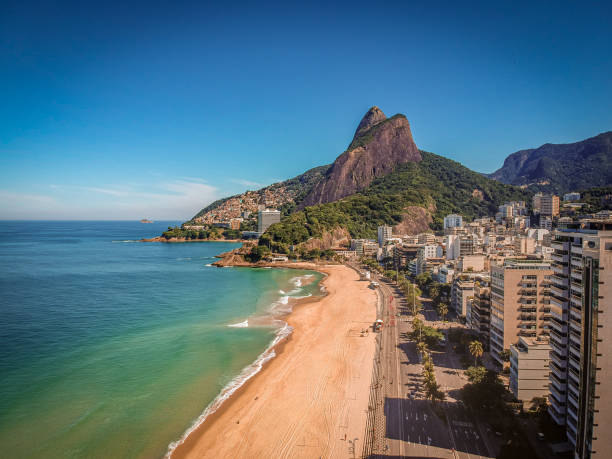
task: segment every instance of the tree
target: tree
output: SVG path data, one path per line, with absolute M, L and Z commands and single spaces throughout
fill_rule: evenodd
M 466 375 L 470 383 L 474 383 L 478 384 L 482 382 L 487 374 L 487 369 L 483 366 L 470 366 L 466 371 Z
M 417 349 L 420 354 L 424 356 L 428 349 L 428 348 L 427 344 L 424 342 L 420 342 L 418 343 L 417 344 Z
M 444 303 L 440 303 L 438 306 L 437 311 L 439 315 L 442 319 L 444 321 L 448 313 L 448 306 Z
M 476 340 L 473 341 L 469 343 L 469 351 L 474 357 L 474 365 L 476 365 L 477 361 L 477 359 L 483 355 L 483 348 L 482 343 Z

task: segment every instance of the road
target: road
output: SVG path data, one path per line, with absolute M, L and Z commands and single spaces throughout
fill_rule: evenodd
M 378 289 L 381 300 L 384 325 L 381 337 L 378 394 L 381 408 L 375 411 L 373 452 L 367 457 L 406 457 L 469 458 L 492 457 L 486 440 L 482 434 L 483 427 L 477 424 L 463 404 L 457 400 L 459 390 L 466 382 L 461 365 L 450 344 L 442 351 L 432 351 L 436 379 L 446 394 L 447 400 L 434 406 L 431 401 L 425 399 L 422 384 L 422 368 L 415 343 L 409 340 L 407 334 L 411 329 L 412 317 L 399 291 L 391 284 L 376 278 L 380 285 Z M 423 299 L 424 309 L 420 317 L 428 325 L 434 325 L 437 320 L 437 314 L 428 303 L 427 299 Z M 437 322 L 437 326 L 447 329 L 448 325 Z

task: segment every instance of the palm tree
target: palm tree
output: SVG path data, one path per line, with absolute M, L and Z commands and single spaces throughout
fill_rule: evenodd
M 476 366 L 477 360 L 477 359 L 483 355 L 483 348 L 482 343 L 476 340 L 473 341 L 469 343 L 469 350 L 472 355 L 474 356 L 475 360 L 474 366 Z
M 444 322 L 445 318 L 448 313 L 448 308 L 446 304 L 442 303 L 440 303 L 440 304 L 438 307 L 438 313 L 441 317 Z

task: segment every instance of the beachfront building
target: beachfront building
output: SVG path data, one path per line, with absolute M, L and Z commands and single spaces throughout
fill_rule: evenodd
M 356 252 L 358 256 L 372 257 L 377 255 L 378 251 L 378 244 L 376 241 L 367 239 L 352 239 L 350 249 Z
M 378 241 L 379 247 L 383 247 L 386 241 L 392 237 L 392 227 L 390 226 L 379 226 L 377 231 L 378 235 Z
M 281 214 L 279 210 L 271 209 L 263 209 L 258 211 L 258 230 L 259 235 L 263 234 L 272 224 L 279 223 L 281 219 Z
M 510 345 L 510 382 L 509 387 L 516 399 L 525 402 L 531 401 L 537 397 L 547 397 L 549 392 L 548 388 L 550 352 L 551 348 L 547 338 L 532 338 L 519 336 L 518 343 Z
M 573 445 L 576 458 L 605 457 L 612 449 L 612 436 L 608 435 L 607 429 L 612 421 L 612 405 L 608 402 L 612 396 L 612 361 L 609 352 L 612 342 L 612 317 L 606 307 L 612 303 L 612 220 L 584 220 L 564 229 L 556 230 L 553 235 L 552 247 L 555 251 L 552 257 L 554 273 L 551 294 L 552 313 L 550 379 L 549 414 L 559 424 L 565 426 L 568 440 Z
M 500 264 L 491 264 L 491 302 L 490 347 L 492 358 L 503 367 L 504 362 L 503 355 L 505 351 L 509 350 L 511 344 L 517 343 L 520 336 L 534 338 L 539 336 L 548 335 L 550 312 L 550 278 L 552 274 L 550 263 L 523 259 L 506 259 Z

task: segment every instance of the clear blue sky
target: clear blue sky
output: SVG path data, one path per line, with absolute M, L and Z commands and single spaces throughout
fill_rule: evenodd
M 363 113 L 376 104 L 388 115 L 406 113 L 418 147 L 455 159 L 476 170 L 487 172 L 497 169 L 509 153 L 548 142 L 561 143 L 577 141 L 612 129 L 612 35 L 610 2 L 378 2 L 292 6 L 286 3 L 192 2 L 3 2 L 0 6 L 0 218 L 179 218 L 187 218 L 213 199 L 297 175 L 311 167 L 331 162 L 345 149 Z

